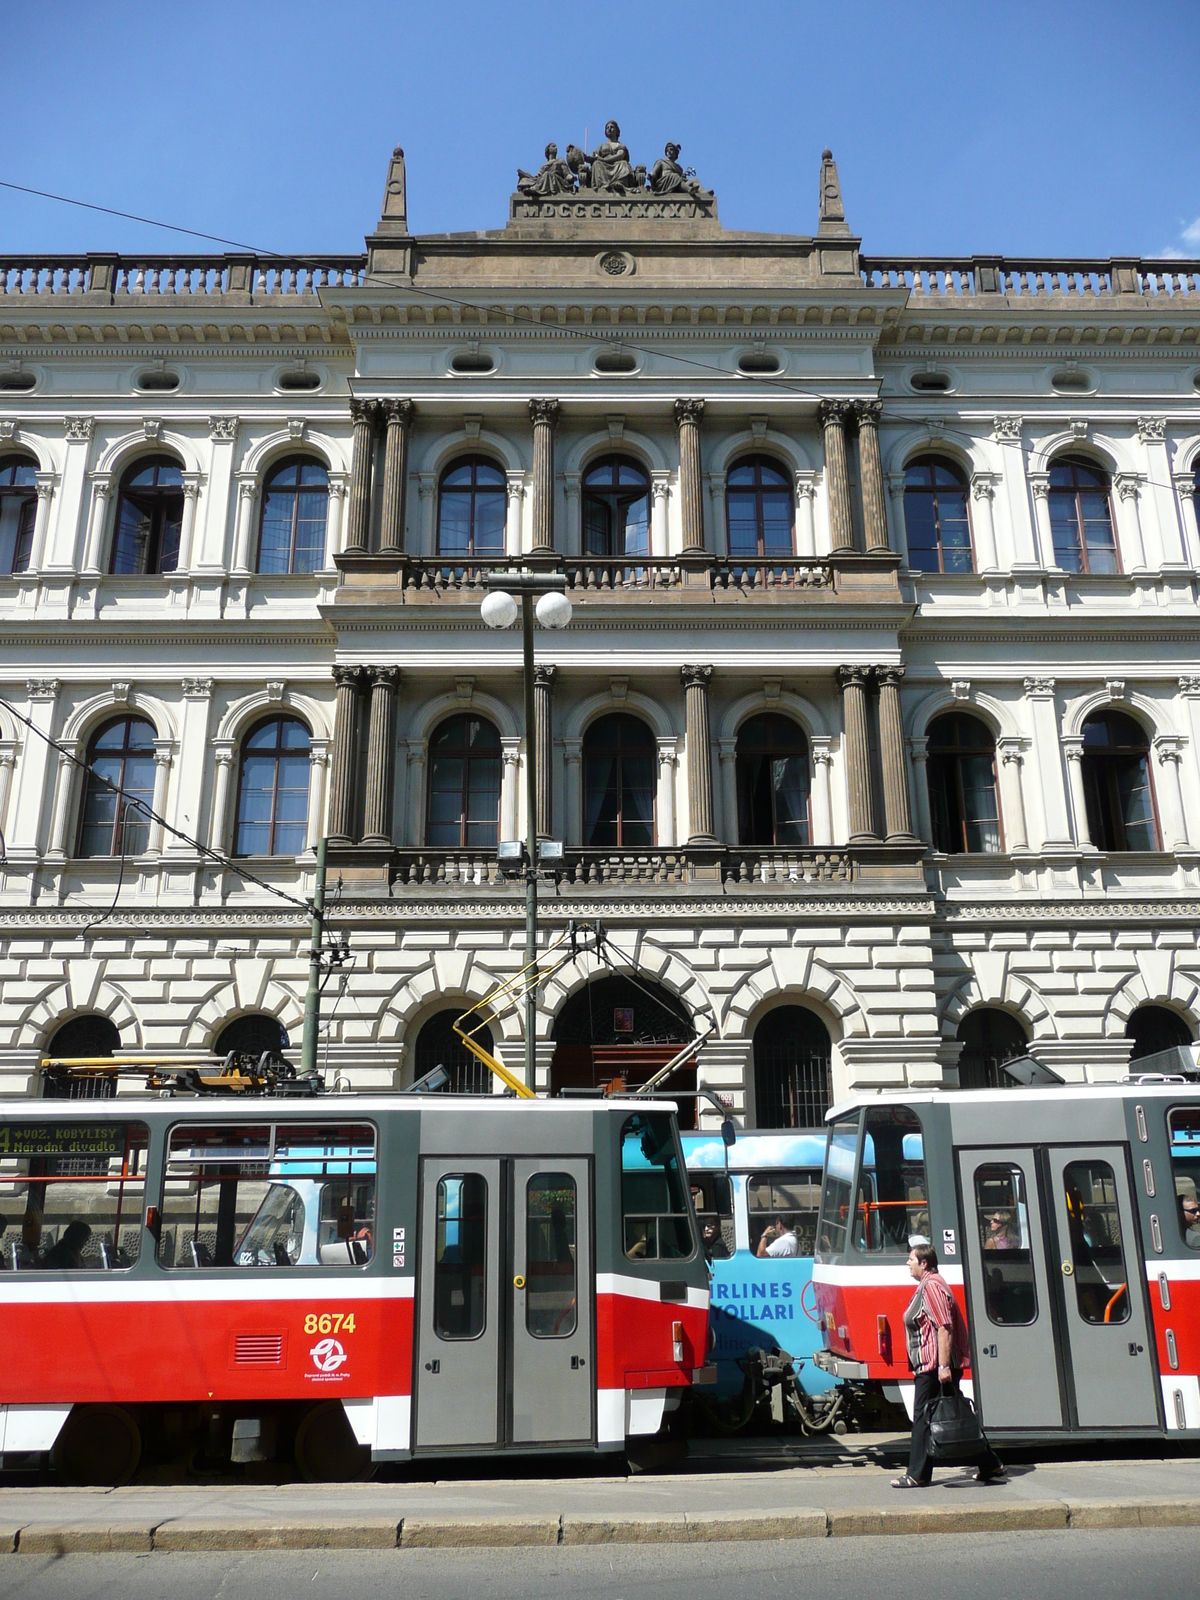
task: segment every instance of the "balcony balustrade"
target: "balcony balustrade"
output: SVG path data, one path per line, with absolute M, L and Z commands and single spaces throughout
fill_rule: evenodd
M 361 285 L 366 271 L 366 255 L 327 256 L 319 259 L 280 256 L 258 259 L 251 255 L 149 255 L 127 256 L 97 254 L 73 256 L 0 256 L 0 298 L 88 296 L 89 301 L 104 297 L 114 303 L 142 296 L 210 297 L 235 294 L 240 302 L 306 295 L 314 298 L 318 288 Z
M 997 294 L 1043 301 L 1051 297 L 1082 300 L 1129 295 L 1166 298 L 1200 296 L 1200 260 L 1178 261 L 1147 258 L 1121 258 L 1060 260 L 987 257 L 901 257 L 879 258 L 862 256 L 859 263 L 866 288 L 907 288 L 913 297 L 948 299 Z
M 704 556 L 622 559 L 565 557 L 560 560 L 572 600 L 600 599 L 613 594 L 627 596 L 681 592 L 694 599 L 697 590 L 719 596 L 749 596 L 785 595 L 807 590 L 832 590 L 835 580 L 831 561 L 822 557 L 714 558 Z M 486 574 L 516 567 L 521 563 L 496 558 L 484 563 L 433 557 L 413 557 L 400 554 L 356 554 L 337 558 L 351 588 L 383 584 L 400 587 L 406 600 L 443 598 L 476 603 L 486 594 Z
M 704 883 L 730 891 L 779 890 L 794 892 L 798 887 L 845 887 L 857 880 L 863 851 L 844 848 L 786 848 L 724 847 L 719 845 L 629 849 L 566 848 L 563 860 L 551 870 L 558 892 L 668 888 Z M 421 891 L 459 891 L 485 888 L 522 890 L 524 879 L 502 875 L 494 850 L 472 849 L 401 848 L 392 852 L 391 880 L 393 897 Z

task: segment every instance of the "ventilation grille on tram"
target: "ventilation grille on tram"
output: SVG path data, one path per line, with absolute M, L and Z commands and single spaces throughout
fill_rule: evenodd
M 284 1336 L 280 1334 L 240 1334 L 235 1336 L 234 1347 L 234 1357 L 236 1365 L 270 1366 L 283 1365 Z

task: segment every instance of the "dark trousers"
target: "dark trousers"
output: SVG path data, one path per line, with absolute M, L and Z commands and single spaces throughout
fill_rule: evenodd
M 921 1484 L 930 1483 L 935 1463 L 930 1453 L 929 1421 L 941 1388 L 935 1371 L 916 1373 L 912 1433 L 908 1475 Z M 986 1442 L 975 1462 L 983 1476 L 987 1477 L 1002 1471 L 1002 1463 Z M 952 1387 L 957 1390 L 961 1373 L 952 1371 Z M 956 1461 L 955 1466 L 971 1464 Z

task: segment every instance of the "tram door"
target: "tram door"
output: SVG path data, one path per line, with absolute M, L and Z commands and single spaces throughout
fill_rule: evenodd
M 1079 1427 L 1159 1426 L 1158 1394 L 1144 1304 L 1142 1267 L 1122 1148 L 1104 1147 L 1051 1148 L 1048 1157 L 1063 1295 Z
M 1037 1169 L 1033 1149 L 1007 1148 L 959 1153 L 960 1172 L 967 1223 L 965 1231 L 965 1265 L 969 1276 L 976 1357 L 975 1392 L 985 1426 L 997 1428 L 1062 1427 L 1063 1419 L 1047 1266 L 1048 1256 L 1038 1201 Z
M 515 1443 L 590 1442 L 593 1432 L 592 1268 L 590 1250 L 589 1165 L 585 1159 L 545 1158 L 513 1161 L 512 1336 L 511 1441 Z
M 502 1203 L 499 1160 L 435 1158 L 423 1162 L 419 1332 L 418 1337 L 416 1446 L 495 1446 L 500 1436 L 500 1382 L 502 1298 L 501 1283 Z

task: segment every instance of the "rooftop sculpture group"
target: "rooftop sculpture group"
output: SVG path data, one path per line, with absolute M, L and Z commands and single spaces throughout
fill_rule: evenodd
M 545 151 L 546 160 L 535 175 L 518 169 L 517 193 L 535 200 L 582 193 L 634 196 L 648 193 L 658 196 L 686 195 L 701 203 L 711 202 L 714 196 L 697 181 L 693 169 L 685 169 L 679 164 L 680 144 L 668 141 L 663 155 L 649 168 L 631 165 L 628 148 L 621 142 L 619 125 L 611 120 L 605 126 L 605 140 L 590 155 L 572 143 L 567 145 L 565 159 L 559 157 L 557 144 L 549 143 Z

